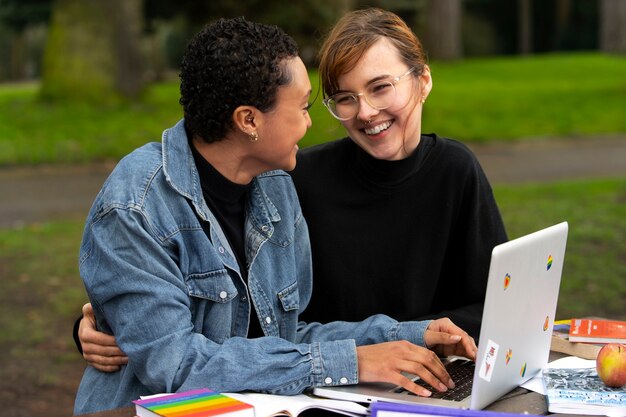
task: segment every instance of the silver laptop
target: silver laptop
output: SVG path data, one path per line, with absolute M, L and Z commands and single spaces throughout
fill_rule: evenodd
M 482 409 L 534 376 L 547 364 L 560 284 L 568 231 L 567 221 L 496 246 L 492 252 L 476 363 L 457 357 L 445 359 L 446 367 L 455 367 L 469 374 L 467 384 L 462 383 L 455 370 L 449 370 L 457 388 L 441 394 L 429 387 L 433 393 L 432 397 L 419 397 L 398 386 L 384 383 L 360 383 L 356 385 L 314 388 L 313 394 L 324 397 L 366 403 L 381 401 L 404 403 L 419 403 L 456 408 Z M 460 396 L 452 399 L 446 397 L 455 395 Z M 415 383 L 423 383 L 417 378 Z

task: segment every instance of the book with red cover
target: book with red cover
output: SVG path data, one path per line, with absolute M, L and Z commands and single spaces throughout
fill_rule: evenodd
M 574 342 L 599 343 L 626 343 L 626 322 L 600 319 L 572 319 L 569 334 L 569 341 Z

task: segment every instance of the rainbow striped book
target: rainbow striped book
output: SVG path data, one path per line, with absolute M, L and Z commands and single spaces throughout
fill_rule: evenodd
M 136 409 L 136 415 L 139 417 L 205 417 L 223 415 L 230 417 L 255 417 L 254 409 L 252 405 L 242 401 L 213 391 L 208 389 L 198 389 L 184 392 L 169 394 L 133 401 Z

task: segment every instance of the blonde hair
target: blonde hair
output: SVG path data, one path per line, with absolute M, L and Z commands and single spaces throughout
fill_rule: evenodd
M 410 67 L 415 67 L 414 77 L 421 75 L 426 63 L 426 57 L 421 43 L 417 37 L 404 21 L 394 13 L 377 8 L 370 8 L 348 12 L 342 17 L 329 33 L 319 52 L 319 74 L 324 96 L 333 95 L 338 89 L 338 78 L 351 70 L 370 47 L 380 39 L 385 37 L 397 48 L 403 61 Z

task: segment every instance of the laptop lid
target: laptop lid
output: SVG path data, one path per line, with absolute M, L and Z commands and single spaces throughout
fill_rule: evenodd
M 360 383 L 356 385 L 314 388 L 313 394 L 325 397 L 366 403 L 380 401 L 403 403 L 420 403 L 445 407 L 481 409 L 532 377 L 547 364 L 560 284 L 568 230 L 568 222 L 564 222 L 496 246 L 492 252 L 475 369 L 473 377 L 471 395 L 460 401 L 420 397 L 410 394 L 394 385 L 383 383 Z

